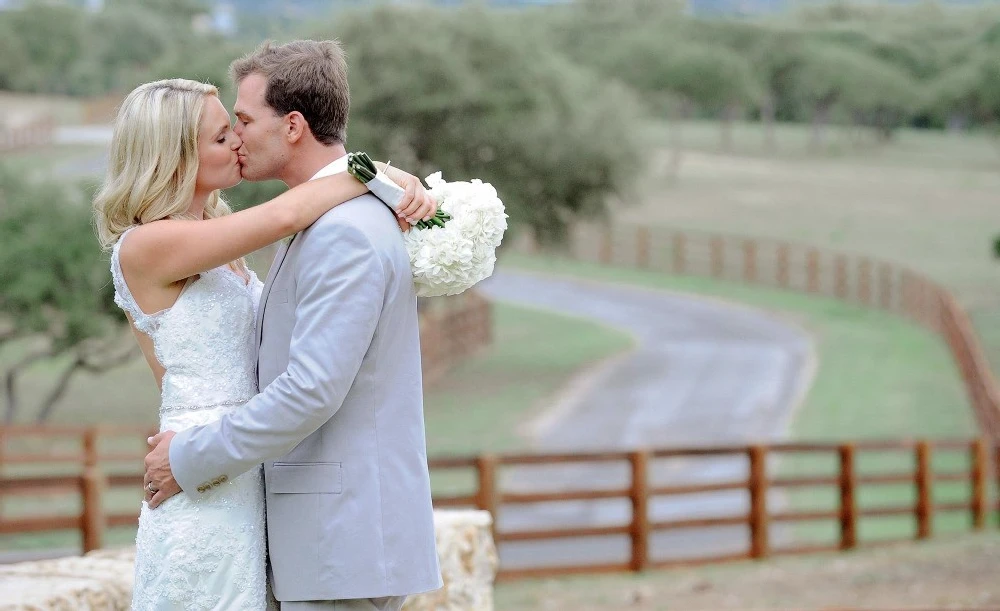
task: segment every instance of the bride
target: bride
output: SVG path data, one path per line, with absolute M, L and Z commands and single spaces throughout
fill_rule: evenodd
M 238 152 L 242 145 L 215 87 L 181 78 L 144 84 L 129 94 L 116 116 L 106 181 L 94 201 L 95 222 L 101 245 L 110 251 L 116 303 L 125 311 L 139 345 L 161 391 L 160 430 L 180 430 L 210 422 L 239 407 L 256 394 L 254 319 L 262 284 L 242 257 L 306 228 L 332 208 L 369 190 L 346 172 L 306 182 L 269 201 L 232 214 L 218 192 L 241 182 Z M 133 609 L 264 609 L 266 605 L 265 542 L 262 478 L 258 469 L 239 476 L 214 494 L 194 501 L 185 495 L 174 496 L 153 512 L 144 501 L 138 527 Z M 409 227 L 407 220 L 431 217 L 437 206 L 415 177 L 391 168 L 388 176 L 407 191 L 395 210 L 402 230 Z

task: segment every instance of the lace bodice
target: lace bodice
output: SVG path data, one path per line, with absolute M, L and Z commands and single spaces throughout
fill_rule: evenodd
M 132 317 L 136 328 L 152 339 L 156 360 L 166 369 L 162 382 L 160 415 L 161 421 L 169 416 L 182 417 L 187 425 L 201 424 L 202 419 L 192 412 L 211 410 L 214 414 L 219 408 L 240 405 L 256 394 L 255 367 L 255 320 L 262 284 L 251 270 L 249 283 L 227 267 L 216 268 L 188 281 L 172 307 L 149 315 L 139 308 L 123 276 L 119 259 L 119 251 L 131 228 L 120 237 L 111 253 L 111 269 L 115 290 L 115 302 Z

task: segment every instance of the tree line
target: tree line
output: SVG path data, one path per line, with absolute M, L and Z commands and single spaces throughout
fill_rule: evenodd
M 1000 119 L 1000 12 L 981 8 L 945 10 L 922 4 L 916 8 L 826 5 L 768 21 L 698 20 L 685 16 L 679 5 L 659 0 L 579 0 L 573 4 L 517 10 L 390 5 L 339 12 L 273 28 L 258 18 L 247 37 L 228 38 L 191 26 L 203 9 L 198 0 L 108 0 L 99 13 L 44 1 L 0 13 L 0 89 L 81 96 L 126 92 L 143 81 L 179 76 L 216 83 L 230 108 L 234 93 L 226 75 L 229 62 L 265 37 L 341 38 L 349 55 L 352 107 L 347 148 L 364 150 L 420 175 L 442 169 L 446 181 L 479 177 L 496 185 L 516 226 L 528 228 L 544 241 L 558 241 L 573 218 L 606 214 L 609 194 L 624 193 L 642 171 L 646 153 L 640 131 L 650 118 L 719 118 L 721 147 L 728 147 L 732 122 L 742 118 L 762 121 L 767 134 L 778 121 L 811 123 L 814 145 L 821 146 L 827 126 L 835 122 L 855 125 L 884 140 L 901 126 L 941 129 L 991 129 Z M 131 344 L 112 300 L 107 263 L 86 225 L 90 184 L 77 189 L 32 184 L 16 174 L 0 172 L 0 358 L 8 419 L 21 419 L 17 380 L 25 368 L 45 359 L 60 363 L 50 395 L 39 399 L 30 418 L 45 419 L 75 373 L 102 370 L 128 358 Z M 278 183 L 244 183 L 225 194 L 237 208 L 261 202 L 284 188 Z

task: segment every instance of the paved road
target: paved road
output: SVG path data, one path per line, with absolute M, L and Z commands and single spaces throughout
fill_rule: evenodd
M 54 136 L 55 144 L 62 146 L 79 146 L 91 150 L 96 147 L 106 147 L 110 145 L 112 130 L 111 125 L 82 125 L 80 126 L 62 126 L 57 128 Z M 66 179 L 73 180 L 81 178 L 98 177 L 104 174 L 108 165 L 107 150 L 100 153 L 91 153 L 61 162 L 55 169 L 54 173 Z
M 532 435 L 536 450 L 562 451 L 683 445 L 721 444 L 780 439 L 785 435 L 795 406 L 811 381 L 813 365 L 811 340 L 804 332 L 762 312 L 699 298 L 639 288 L 502 271 L 481 285 L 484 293 L 492 299 L 589 318 L 626 331 L 635 337 L 636 349 L 585 373 L 549 412 L 536 421 Z M 630 508 L 626 500 L 607 500 L 503 507 L 498 518 L 499 530 L 608 525 L 629 522 Z M 626 561 L 630 551 L 625 536 L 581 540 L 505 543 L 499 547 L 505 568 L 557 563 Z M 525 467 L 503 473 L 504 487 L 521 490 L 548 489 L 615 488 L 628 484 L 626 467 L 592 465 L 572 467 Z M 650 556 L 661 559 L 740 551 L 748 545 L 745 527 L 723 527 L 708 530 L 668 531 L 654 535 Z M 657 498 L 650 505 L 651 521 L 746 513 L 748 496 L 738 491 Z M 731 481 L 746 476 L 746 460 L 738 458 L 656 460 L 650 471 L 656 485 L 695 480 Z

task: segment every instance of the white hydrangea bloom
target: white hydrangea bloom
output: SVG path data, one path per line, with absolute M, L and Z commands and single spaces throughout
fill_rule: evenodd
M 425 179 L 431 194 L 437 199 L 440 209 L 453 217 L 444 226 L 421 229 L 415 228 L 403 235 L 410 259 L 417 296 L 424 297 L 451 295 L 461 293 L 492 274 L 496 261 L 495 253 L 507 228 L 507 217 L 503 203 L 492 186 L 477 179 L 470 182 L 445 182 L 438 171 Z

